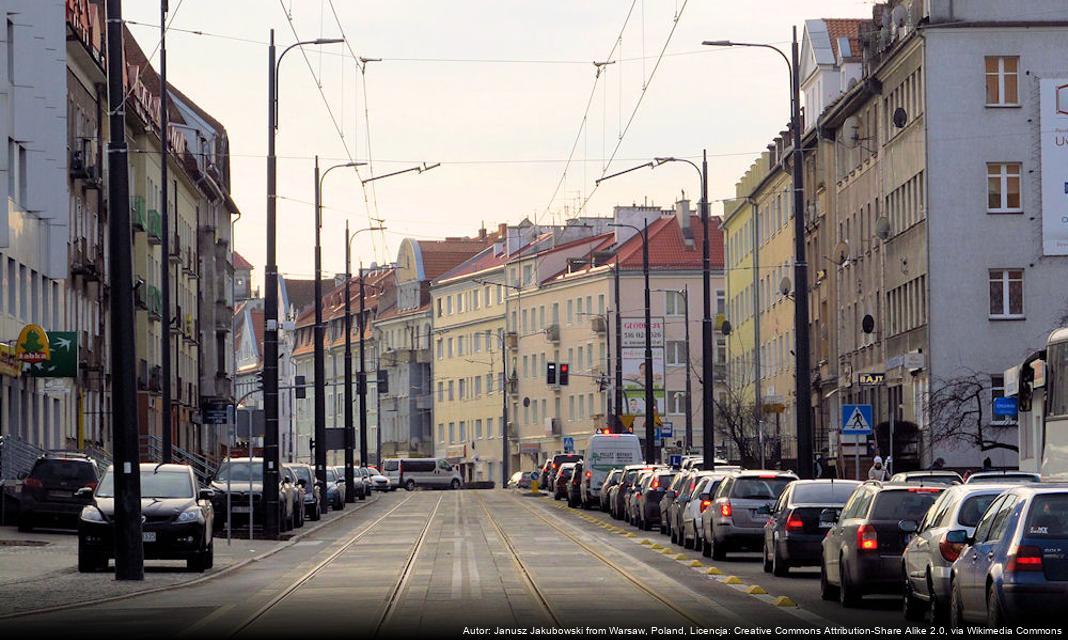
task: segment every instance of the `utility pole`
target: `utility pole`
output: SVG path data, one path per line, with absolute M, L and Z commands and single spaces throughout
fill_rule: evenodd
M 315 322 L 313 334 L 314 346 L 313 366 L 314 370 L 315 397 L 314 401 L 315 481 L 321 488 L 320 502 L 324 512 L 326 508 L 325 492 L 326 488 L 326 468 L 325 381 L 325 365 L 323 312 L 321 230 L 322 226 L 321 205 L 321 186 L 319 160 L 316 154 L 314 164 L 314 221 L 315 225 L 314 258 L 314 308 Z
M 123 41 L 122 0 L 107 0 L 107 42 L 108 94 L 110 137 L 108 148 L 108 207 L 112 214 L 109 222 L 111 342 L 112 414 L 115 508 L 114 518 L 115 576 L 116 580 L 144 580 L 138 435 L 138 416 L 136 384 L 135 321 L 131 223 L 128 208 L 130 203 L 128 153 L 125 137 L 125 92 L 123 84 L 125 65 Z
M 263 480 L 262 491 L 264 507 L 264 538 L 277 540 L 279 533 L 279 455 L 278 438 L 279 434 L 278 373 L 278 288 L 276 254 L 276 181 L 277 160 L 276 156 L 277 106 L 276 49 L 273 28 L 270 32 L 268 90 L 268 124 L 266 238 L 266 257 L 265 274 L 263 395 L 264 399 L 265 427 L 263 442 Z M 252 446 L 249 442 L 249 457 L 252 458 Z
M 686 359 L 685 404 L 685 445 L 688 450 L 692 446 L 693 440 L 692 415 L 692 406 L 691 395 L 692 391 L 691 370 L 690 325 L 688 284 L 684 286 L 683 295 L 685 305 L 684 314 L 685 331 Z
M 622 324 L 621 292 L 620 283 L 620 266 L 617 254 L 614 271 L 614 286 L 615 324 L 616 340 L 615 387 L 614 391 L 616 410 L 616 423 L 613 431 L 617 433 L 623 433 L 623 426 L 621 418 L 626 408 L 624 401 L 622 367 L 623 367 Z
M 703 230 L 702 271 L 703 285 L 702 346 L 702 425 L 704 470 L 715 470 L 715 442 L 714 419 L 715 415 L 714 392 L 715 379 L 714 372 L 714 339 L 713 335 L 711 269 L 710 256 L 710 219 L 708 195 L 708 177 L 707 150 L 704 150 L 702 160 L 700 214 Z M 689 384 L 689 366 L 687 380 Z M 687 392 L 687 403 L 690 397 Z
M 359 294 L 360 304 L 358 321 L 359 341 L 359 370 L 357 384 L 360 408 L 360 446 L 361 466 L 369 465 L 368 450 L 367 421 L 367 408 L 366 404 L 367 394 L 367 385 L 365 363 L 365 310 L 365 274 L 361 262 L 359 268 Z
M 162 233 L 161 244 L 161 359 L 162 383 L 162 463 L 170 463 L 172 458 L 173 435 L 172 396 L 171 384 L 172 374 L 171 352 L 170 255 L 168 184 L 169 178 L 168 155 L 169 127 L 167 73 L 166 25 L 168 10 L 168 0 L 160 0 L 160 133 L 161 151 L 160 212 Z
M 345 308 L 344 328 L 345 334 L 344 359 L 344 395 L 345 411 L 344 415 L 345 469 L 346 501 L 355 503 L 354 451 L 355 444 L 352 387 L 352 354 L 351 299 L 351 257 L 349 225 L 346 219 L 345 232 L 346 243 L 345 250 L 345 290 L 344 294 Z
M 648 220 L 646 219 L 641 233 L 644 286 L 645 328 L 644 376 L 646 419 L 645 429 L 646 433 L 646 462 L 650 464 L 654 463 L 656 459 L 655 426 L 656 407 L 655 403 L 652 348 L 651 301 L 648 242 Z
M 752 238 L 753 248 L 753 270 L 752 281 L 754 294 L 753 298 L 754 336 L 754 395 L 760 452 L 760 469 L 766 468 L 766 460 L 764 430 L 764 404 L 762 398 L 762 367 L 760 350 L 761 334 L 761 319 L 760 264 L 760 210 L 759 205 L 755 200 L 749 199 L 752 208 L 753 232 Z

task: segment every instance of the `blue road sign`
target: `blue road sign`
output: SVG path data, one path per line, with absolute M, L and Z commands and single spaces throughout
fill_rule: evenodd
M 843 404 L 841 416 L 841 433 L 844 435 L 870 435 L 873 430 L 873 416 L 872 405 L 868 404 Z
M 535 470 L 531 471 L 529 476 L 531 481 L 538 481 L 540 477 L 540 475 L 539 471 Z
M 1018 414 L 1018 407 L 1017 398 L 1013 397 L 999 397 L 994 399 L 993 414 L 997 416 L 1016 417 Z
M 660 428 L 661 437 L 665 439 L 673 437 L 673 423 L 665 421 Z
M 563 447 L 565 453 L 574 453 L 574 437 L 563 437 Z
M 681 466 L 682 456 L 681 454 L 673 454 L 669 456 L 669 462 L 670 466 L 677 468 Z

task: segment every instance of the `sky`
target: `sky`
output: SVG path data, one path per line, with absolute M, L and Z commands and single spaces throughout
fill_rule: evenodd
M 329 274 L 344 271 L 345 222 L 355 231 L 381 218 L 387 230 L 359 234 L 353 242 L 353 263 L 394 262 L 401 239 L 475 235 L 483 225 L 492 231 L 500 222 L 560 222 L 576 215 L 610 216 L 613 205 L 648 202 L 668 207 L 684 193 L 696 203 L 700 181 L 695 171 L 680 163 L 630 173 L 595 186 L 595 179 L 664 156 L 709 157 L 709 193 L 713 201 L 733 196 L 735 183 L 789 119 L 787 68 L 774 52 L 758 49 L 701 47 L 702 39 L 774 43 L 788 52 L 792 27 L 812 18 L 871 17 L 871 0 L 760 0 L 741 2 L 698 0 L 170 0 L 168 80 L 226 126 L 231 144 L 231 191 L 243 215 L 235 227 L 235 248 L 256 266 L 255 280 L 262 281 L 265 260 L 267 39 L 272 28 L 279 50 L 299 40 L 344 36 L 347 43 L 292 49 L 281 65 L 278 139 L 278 262 L 281 273 L 307 278 L 313 273 L 314 155 L 319 155 L 322 168 L 351 161 L 370 162 L 368 167 L 335 169 L 323 184 L 323 270 Z M 135 36 L 147 53 L 158 46 L 159 3 L 154 0 L 126 0 L 124 18 Z M 385 178 L 361 186 L 360 179 L 425 164 L 442 163 L 430 171 Z M 359 67 L 358 57 L 381 59 Z

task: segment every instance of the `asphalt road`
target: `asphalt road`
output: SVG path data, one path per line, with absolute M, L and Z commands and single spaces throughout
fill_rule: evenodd
M 392 492 L 332 526 L 316 532 L 266 558 L 199 584 L 92 606 L 0 620 L 0 636 L 27 637 L 77 629 L 79 637 L 165 638 L 186 637 L 294 638 L 304 637 L 457 637 L 464 635 L 500 635 L 504 630 L 523 629 L 530 632 L 549 627 L 606 630 L 606 635 L 630 635 L 624 629 L 659 635 L 708 628 L 730 631 L 735 627 L 785 628 L 872 625 L 900 626 L 904 622 L 893 599 L 865 601 L 865 609 L 846 610 L 818 598 L 818 573 L 797 571 L 786 579 L 763 574 L 757 556 L 745 555 L 718 562 L 710 576 L 708 563 L 698 552 L 684 551 L 656 532 L 638 532 L 602 514 L 568 509 L 550 499 L 497 491 Z

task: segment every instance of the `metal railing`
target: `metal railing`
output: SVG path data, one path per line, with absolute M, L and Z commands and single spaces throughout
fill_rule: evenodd
M 192 467 L 194 473 L 202 484 L 207 484 L 217 471 L 216 465 L 205 457 L 177 446 L 172 446 L 172 462 L 179 464 L 186 464 Z M 157 462 L 162 460 L 162 438 L 156 434 L 142 437 L 142 448 L 152 460 Z
M 15 480 L 19 473 L 28 473 L 32 468 L 36 460 L 46 451 L 13 435 L 0 436 L 0 480 Z

